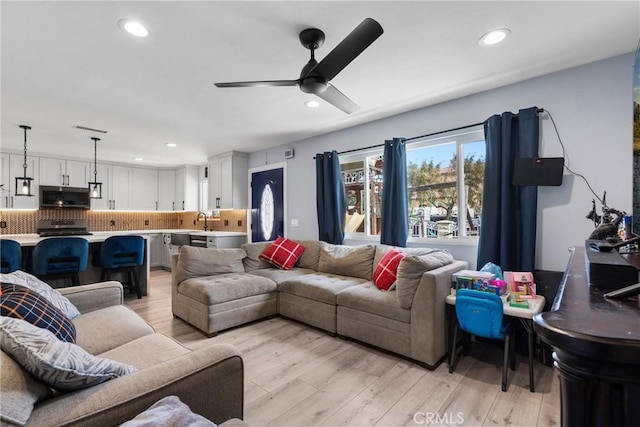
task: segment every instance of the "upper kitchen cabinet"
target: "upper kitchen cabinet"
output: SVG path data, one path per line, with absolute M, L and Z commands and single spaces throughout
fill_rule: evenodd
M 153 211 L 158 210 L 158 171 L 154 169 L 132 168 L 132 188 L 131 186 L 132 202 L 131 209 L 136 210 L 140 210 Z
M 175 170 L 158 170 L 158 211 L 171 211 L 180 210 L 177 201 L 177 193 L 176 189 L 178 185 L 177 181 L 176 172 Z
M 127 210 L 132 209 L 132 168 L 128 167 L 103 164 L 97 164 L 97 181 L 102 183 L 102 199 L 92 199 L 92 209 L 97 210 Z
M 198 177 L 199 173 L 199 168 L 195 166 L 185 166 L 176 170 L 176 210 L 191 211 L 198 211 L 199 185 L 200 185 Z
M 60 186 L 81 187 L 87 187 L 89 181 L 93 180 L 91 165 L 87 162 L 58 159 L 52 158 L 40 157 L 39 165 L 40 175 L 40 185 Z
M 27 156 L 27 168 L 26 172 L 27 176 L 33 178 L 31 185 L 31 189 L 33 196 L 16 196 L 15 177 L 22 177 L 24 173 L 24 155 L 1 153 L 1 159 L 2 170 L 1 177 L 1 197 L 0 208 L 7 209 L 13 208 L 18 209 L 37 209 L 39 198 L 39 157 Z
M 209 194 L 208 199 L 209 209 L 246 209 L 248 197 L 248 157 L 247 153 L 231 152 L 226 154 L 209 158 L 208 160 L 209 182 L 208 188 Z

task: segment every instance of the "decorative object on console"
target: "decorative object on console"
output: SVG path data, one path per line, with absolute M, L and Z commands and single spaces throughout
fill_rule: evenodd
M 603 215 L 601 216 L 597 214 L 595 200 L 592 199 L 592 210 L 587 214 L 586 218 L 593 221 L 595 229 L 588 238 L 590 240 L 607 240 L 613 243 L 616 243 L 620 241 L 618 234 L 618 228 L 624 216 L 624 213 L 615 209 L 608 207 L 606 203 L 606 190 L 601 201 Z M 612 221 L 612 214 L 616 216 Z
M 102 199 L 102 183 L 97 181 L 97 143 L 101 138 L 94 137 L 90 138 L 94 141 L 94 172 L 93 170 L 94 178 L 94 182 L 88 182 L 89 189 L 90 193 L 90 198 L 95 199 Z
M 32 186 L 33 178 L 27 176 L 27 130 L 31 130 L 31 127 L 26 125 L 20 125 L 19 127 L 23 129 L 24 133 L 24 152 L 23 173 L 22 177 L 15 176 L 15 196 L 34 196 L 32 190 Z

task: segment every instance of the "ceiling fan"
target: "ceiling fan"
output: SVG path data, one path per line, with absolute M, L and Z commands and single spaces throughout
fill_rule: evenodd
M 319 63 L 315 60 L 314 51 L 321 46 L 325 39 L 325 35 L 321 30 L 314 28 L 307 28 L 298 35 L 303 46 L 311 51 L 311 58 L 303 68 L 298 79 L 290 80 L 252 81 L 237 82 L 215 83 L 215 86 L 222 88 L 235 87 L 259 87 L 298 86 L 303 92 L 314 94 L 335 106 L 348 114 L 358 111 L 359 107 L 350 99 L 329 82 L 382 34 L 383 30 L 379 23 L 370 18 L 366 18 L 330 52 Z

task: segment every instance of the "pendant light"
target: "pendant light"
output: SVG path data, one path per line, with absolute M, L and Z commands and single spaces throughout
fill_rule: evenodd
M 32 127 L 25 125 L 18 126 L 24 130 L 24 150 L 23 173 L 23 177 L 15 177 L 15 196 L 33 196 L 31 185 L 33 181 L 33 178 L 27 176 L 27 131 Z
M 93 137 L 91 138 L 94 142 L 94 182 L 88 182 L 89 190 L 90 194 L 90 198 L 95 199 L 102 199 L 102 183 L 97 181 L 97 143 L 101 138 Z

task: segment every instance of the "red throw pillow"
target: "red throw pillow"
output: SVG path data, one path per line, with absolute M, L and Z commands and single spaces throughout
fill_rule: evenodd
M 395 288 L 395 285 L 399 263 L 406 254 L 395 249 L 391 249 L 384 255 L 376 267 L 372 279 L 378 288 L 384 291 L 389 291 Z
M 259 255 L 260 258 L 271 263 L 280 269 L 287 270 L 291 269 L 295 264 L 305 249 L 305 247 L 293 241 L 280 236 Z

